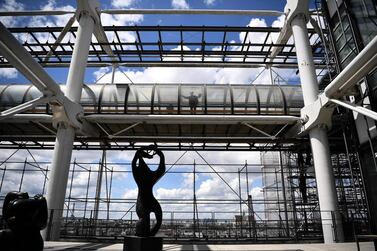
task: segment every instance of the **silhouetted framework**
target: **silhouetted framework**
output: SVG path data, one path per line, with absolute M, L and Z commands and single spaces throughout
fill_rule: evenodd
M 108 43 L 91 42 L 89 50 L 88 67 L 95 67 L 109 66 L 116 64 L 127 66 L 139 66 L 144 67 L 148 66 L 201 67 L 211 66 L 224 67 L 262 67 L 266 65 L 283 68 L 297 68 L 297 61 L 294 43 L 280 44 L 271 43 L 273 36 L 278 37 L 280 29 L 271 27 L 235 27 L 213 26 L 105 26 L 104 30 L 110 39 Z M 55 40 L 64 27 L 25 27 L 8 29 L 19 38 L 22 44 L 39 63 L 45 67 L 66 67 L 70 64 L 77 31 L 77 27 L 72 27 L 66 36 L 68 39 L 55 44 Z M 323 69 L 334 62 L 326 63 L 326 52 L 320 42 L 320 38 L 313 29 L 309 29 L 309 37 L 313 42 L 313 53 L 317 67 Z M 245 33 L 245 39 L 240 43 L 229 42 L 241 33 Z M 281 51 L 276 58 L 270 58 L 270 52 L 274 47 L 279 47 Z M 129 42 L 122 39 L 126 34 L 135 36 L 138 40 Z M 7 67 L 11 66 L 4 57 L 0 57 L 0 67 Z M 104 49 L 106 45 L 111 47 L 114 55 L 110 56 Z M 262 40 L 253 43 L 253 36 L 260 36 L 263 34 Z
M 251 242 L 286 241 L 321 241 L 322 235 L 315 178 L 310 153 L 266 152 L 262 158 L 262 165 L 243 163 L 231 163 L 225 164 L 203 163 L 199 161 L 167 164 L 166 178 L 171 179 L 183 174 L 191 176 L 194 185 L 196 177 L 215 175 L 219 178 L 229 174 L 238 178 L 238 186 L 234 190 L 231 197 L 222 199 L 204 198 L 197 195 L 198 188 L 193 187 L 191 198 L 171 198 L 159 199 L 163 209 L 164 218 L 160 232 L 166 236 L 166 242 L 190 240 L 207 240 L 211 242 L 224 241 L 244 241 Z M 102 159 L 87 164 L 75 160 L 71 166 L 61 230 L 61 238 L 89 239 L 98 238 L 116 241 L 125 234 L 130 235 L 134 233 L 138 218 L 136 214 L 136 196 L 123 198 L 114 195 L 115 176 L 132 175 L 132 162 L 112 163 L 106 161 L 106 150 Z M 354 168 L 350 169 L 345 154 L 332 154 L 333 166 L 337 183 L 337 191 L 344 221 L 348 224 L 357 223 L 359 232 L 367 231 L 368 215 L 360 172 Z M 13 182 L 21 190 L 30 179 L 42 179 L 46 185 L 50 162 L 35 162 L 32 155 L 23 161 L 9 161 L 0 166 L 0 200 L 4 199 L 9 182 Z M 262 196 L 253 197 L 247 184 L 257 177 L 262 177 Z M 74 181 L 81 177 L 85 177 L 79 186 Z M 37 192 L 45 194 L 45 186 L 41 186 Z M 20 180 L 6 180 L 18 174 Z M 155 169 L 160 163 L 157 162 L 149 165 Z M 303 185 L 307 191 L 303 194 Z M 348 238 L 353 237 L 350 231 Z M 225 178 L 225 186 L 229 185 Z M 225 208 L 219 210 L 220 205 Z
M 184 151 L 181 157 L 167 168 L 166 179 L 171 175 L 192 175 L 192 195 L 160 199 L 165 216 L 161 229 L 170 241 L 182 240 L 241 241 L 255 242 L 278 241 L 322 241 L 330 243 L 352 240 L 352 233 L 375 233 L 376 225 L 373 213 L 376 206 L 374 179 L 377 170 L 375 129 L 373 119 L 377 121 L 377 113 L 369 108 L 376 106 L 375 95 L 367 91 L 375 89 L 375 73 L 377 58 L 377 37 L 374 32 L 357 35 L 356 24 L 369 31 L 375 18 L 367 11 L 367 17 L 361 17 L 362 11 L 355 7 L 355 21 L 350 16 L 347 0 L 337 7 L 337 1 L 315 1 L 317 11 L 309 10 L 309 0 L 287 0 L 286 13 L 271 11 L 181 10 L 101 10 L 96 1 L 77 0 L 77 11 L 42 11 L 0 12 L 0 16 L 23 15 L 72 15 L 65 27 L 6 27 L 0 23 L 0 68 L 14 67 L 34 85 L 0 85 L 0 148 L 15 149 L 8 158 L 0 161 L 0 200 L 9 191 L 9 182 L 20 191 L 33 178 L 38 177 L 42 182 L 35 190 L 44 195 L 48 184 L 47 202 L 51 205 L 46 237 L 56 241 L 60 237 L 86 240 L 99 237 L 113 239 L 133 233 L 135 226 L 135 197 L 114 196 L 115 175 L 128 175 L 131 171 L 131 163 L 106 163 L 107 150 L 136 150 L 143 146 L 153 144 L 163 151 Z M 216 67 L 253 68 L 262 67 L 270 72 L 269 85 L 169 84 L 136 84 L 124 73 L 128 84 L 114 84 L 115 72 L 123 67 Z M 148 14 L 285 15 L 283 27 L 173 26 L 122 26 L 102 27 L 100 19 L 100 14 Z M 236 163 L 230 164 L 209 163 L 199 151 L 261 151 L 261 164 Z M 196 183 L 200 175 L 210 175 L 221 180 L 232 196 L 221 198 L 201 198 Z M 112 83 L 84 85 L 85 67 L 108 67 L 112 67 Z M 294 69 L 300 78 L 301 87 L 290 85 L 280 85 L 273 79 L 272 68 Z M 71 162 L 72 150 L 102 150 L 102 158 L 96 163 Z M 69 67 L 66 86 L 59 86 L 42 67 Z M 51 163 L 37 163 L 30 149 L 55 149 Z M 250 191 L 249 176 L 261 178 L 261 193 Z M 187 150 L 197 154 L 199 160 L 192 163 L 178 163 Z M 24 148 L 31 157 L 22 161 L 11 158 Z M 227 182 L 226 175 L 238 176 L 238 186 Z M 74 181 L 78 178 L 80 189 L 78 193 Z M 253 43 L 255 35 L 264 39 Z M 71 26 L 76 19 L 79 23 L 78 28 Z M 309 21 L 315 29 L 306 29 Z

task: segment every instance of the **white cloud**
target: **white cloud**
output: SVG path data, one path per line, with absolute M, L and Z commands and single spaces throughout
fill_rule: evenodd
M 156 191 L 156 196 L 154 196 L 158 199 L 188 199 L 192 198 L 192 191 L 191 189 L 181 188 L 174 188 L 170 189 L 162 188 L 158 188 Z
M 245 38 L 246 33 L 245 32 L 241 32 L 239 38 L 241 42 L 250 43 L 263 43 L 267 34 L 268 33 L 262 32 L 254 32 L 250 34 L 249 34 L 245 42 Z M 265 20 L 264 19 L 256 18 L 252 18 L 247 26 L 250 27 L 267 27 L 267 24 Z
M 15 0 L 5 0 L 1 6 L 0 4 L 0 11 L 7 11 L 9 12 L 14 11 L 19 11 L 24 9 L 24 5 L 22 3 L 18 2 Z M 17 18 L 11 17 L 0 17 L 0 21 L 7 27 L 9 27 L 14 26 L 17 22 Z
M 9 78 L 7 79 L 17 78 L 18 74 L 18 71 L 14 68 L 0 68 L 0 76 L 2 77 Z
M 137 1 L 135 0 L 112 0 L 111 5 L 115 7 L 116 8 L 121 8 L 128 7 L 135 3 Z
M 139 70 L 123 70 L 134 83 L 208 83 L 231 84 L 250 84 L 260 72 L 261 68 L 253 68 L 249 69 L 245 68 L 204 68 L 154 67 L 150 67 Z M 96 79 L 108 72 L 98 83 L 111 83 L 111 69 L 102 68 L 93 73 Z M 246 42 L 255 43 L 263 43 L 266 37 L 267 33 L 263 32 L 254 32 L 248 35 Z M 247 26 L 252 27 L 267 27 L 267 24 L 265 20 L 260 18 L 252 18 Z M 119 71 L 116 71 L 115 76 L 115 83 L 131 83 L 124 74 Z M 266 84 L 270 83 L 269 78 L 269 74 L 262 74 L 254 84 Z M 168 57 L 163 55 L 163 61 L 180 61 L 180 57 Z M 284 17 L 282 16 L 273 22 L 273 26 L 280 26 L 284 21 Z M 201 60 L 197 57 L 186 56 L 185 60 L 196 61 Z M 244 42 L 246 33 L 239 33 L 239 41 Z M 282 73 L 282 75 L 288 78 L 293 74 L 293 71 Z M 260 50 L 259 46 L 250 46 L 248 50 Z M 220 58 L 210 57 L 206 61 L 217 61 L 221 59 Z M 183 47 L 185 51 L 197 50 L 198 48 Z M 241 47 L 235 46 L 231 50 L 241 50 Z M 131 35 L 127 40 L 131 42 L 134 38 Z M 181 48 L 179 47 L 171 49 L 174 50 L 178 50 Z M 219 50 L 219 48 L 213 48 L 213 50 Z M 234 44 L 236 41 L 232 41 Z
M 124 193 L 123 198 L 126 199 L 135 199 L 137 198 L 138 190 L 137 188 L 133 189 L 127 189 Z
M 214 5 L 216 0 L 204 0 L 205 5 L 209 6 Z
M 118 26 L 133 25 L 141 22 L 142 20 L 143 22 L 143 15 L 118 15 L 102 14 L 101 17 L 101 21 L 103 26 Z
M 279 28 L 283 27 L 283 26 L 285 22 L 285 15 L 283 15 L 279 16 L 276 20 L 274 20 L 271 26 L 274 27 L 279 27 Z
M 190 8 L 188 2 L 187 4 L 186 0 L 172 0 L 172 4 L 171 2 L 173 8 L 176 9 L 188 9 Z

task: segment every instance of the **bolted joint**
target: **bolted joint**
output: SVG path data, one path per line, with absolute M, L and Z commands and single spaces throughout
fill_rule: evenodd
M 51 102 L 50 103 L 50 104 L 52 108 L 53 115 L 52 122 L 54 127 L 56 128 L 60 125 L 66 128 L 68 127 L 72 127 L 80 130 L 82 127 L 82 123 L 79 118 L 83 114 L 83 110 L 81 106 L 65 97 L 61 97 L 61 98 L 55 100 Z
M 307 23 L 310 19 L 309 12 L 309 1 L 307 0 L 287 0 L 287 3 L 284 9 L 284 12 L 286 16 L 286 24 L 290 26 L 293 19 L 294 19 L 298 16 L 303 16 Z
M 320 94 L 317 100 L 301 109 L 301 123 L 302 123 L 300 131 L 298 134 L 300 135 L 308 133 L 310 129 L 317 127 L 324 127 L 328 129 L 332 128 L 332 122 L 331 118 L 335 107 L 324 94 Z
M 76 133 L 89 136 L 98 136 L 99 134 L 97 129 L 89 122 L 84 119 L 82 119 L 84 114 L 83 109 L 81 105 L 72 101 L 64 96 L 63 97 L 57 98 L 50 102 L 52 109 L 53 114 L 52 123 L 56 129 L 60 126 L 66 128 L 71 127 L 75 129 Z
M 98 1 L 96 0 L 77 0 L 77 5 L 76 16 L 78 21 L 79 21 L 81 16 L 83 15 L 87 15 L 91 16 L 96 24 L 100 24 L 101 23 L 100 16 L 100 5 Z

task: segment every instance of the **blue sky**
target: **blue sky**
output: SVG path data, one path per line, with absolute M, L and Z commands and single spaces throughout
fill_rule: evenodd
M 141 15 L 131 16 L 102 14 L 102 21 L 104 25 L 165 25 L 222 26 L 226 25 L 231 26 L 281 26 L 282 20 L 279 21 L 276 17 L 260 16 L 227 16 L 205 15 Z M 128 0 L 124 1 L 116 0 L 109 0 L 105 1 L 101 1 L 101 9 L 138 8 L 143 8 L 147 9 L 156 8 L 163 9 L 180 8 L 203 9 L 236 9 L 245 10 L 249 9 L 266 10 L 273 10 L 284 11 L 285 0 L 260 1 L 256 0 L 245 1 L 239 0 L 232 1 L 218 0 L 165 0 L 161 1 L 143 0 Z M 262 69 L 252 69 L 248 71 L 244 69 L 239 70 L 229 69 L 217 69 L 211 68 L 210 71 L 205 70 L 199 71 L 194 68 L 194 75 L 202 74 L 211 76 L 201 78 L 208 83 L 250 83 Z M 4 11 L 21 10 L 31 10 L 42 9 L 49 10 L 53 9 L 74 10 L 76 5 L 76 1 L 66 1 L 44 0 L 37 1 L 27 0 L 0 0 L 0 10 Z M 34 18 L 28 17 L 0 18 L 6 26 L 10 27 L 15 26 L 39 26 L 43 25 L 56 26 L 64 26 L 71 15 L 65 15 L 63 16 L 40 17 Z M 180 79 L 168 77 L 158 79 L 153 79 L 147 74 L 154 75 L 153 69 L 137 68 L 123 68 L 123 71 L 127 72 L 133 82 L 160 82 L 191 82 L 191 79 Z M 14 70 L 0 69 L 0 83 L 27 83 L 28 81 L 23 78 L 21 74 L 17 74 Z M 87 68 L 85 82 L 90 83 L 95 82 L 97 78 L 105 72 L 111 72 L 110 67 L 106 68 Z M 58 83 L 65 83 L 68 69 L 54 68 L 46 69 Z M 285 71 L 281 70 L 280 73 L 285 78 L 293 82 L 297 82 L 297 77 L 294 71 Z M 200 33 L 191 33 L 183 39 L 188 41 L 191 40 L 200 41 L 201 37 Z M 229 42 L 233 41 L 242 42 L 241 34 L 233 33 L 227 36 Z M 218 34 L 212 33 L 206 36 L 206 41 L 222 41 Z M 178 34 L 170 34 L 162 33 L 163 40 L 175 39 L 176 42 Z M 160 69 L 166 73 L 160 75 L 173 75 L 176 73 L 180 76 L 181 69 L 172 72 L 166 69 Z M 134 34 L 128 34 L 124 39 L 128 41 L 133 41 L 136 39 Z M 119 78 L 123 78 L 118 82 L 127 82 L 122 74 L 118 72 Z M 144 35 L 141 40 L 155 39 Z M 250 41 L 258 41 L 258 37 L 251 37 Z M 243 77 L 235 78 L 230 75 L 232 75 L 239 75 Z M 265 79 L 262 73 L 262 84 Z M 108 81 L 109 77 L 103 79 Z M 31 39 L 28 36 L 24 39 Z M 197 48 L 188 48 L 192 50 Z M 217 78 L 212 76 L 221 76 Z
M 196 69 L 174 68 L 122 68 L 135 83 L 142 82 L 174 83 L 178 82 L 219 83 L 250 83 L 262 69 Z M 279 26 L 283 20 L 275 17 L 220 16 L 168 15 L 120 16 L 102 15 L 102 22 L 107 25 L 111 24 L 122 25 L 187 25 L 200 26 L 204 25 L 253 26 Z M 153 8 L 166 9 L 172 8 L 213 9 L 254 9 L 283 11 L 285 1 L 277 0 L 264 1 L 256 0 L 191 0 L 165 0 L 161 1 L 145 0 L 109 0 L 101 2 L 102 9 L 129 8 L 142 8 L 149 9 Z M 163 178 L 156 186 L 156 193 L 161 198 L 177 197 L 184 198 L 192 198 L 192 184 L 190 184 L 191 176 L 183 174 L 170 174 Z M 42 0 L 38 1 L 26 0 L 0 0 L 0 11 L 44 9 L 57 9 L 74 10 L 76 1 L 64 1 Z M 197 193 L 203 198 L 209 197 L 238 199 L 215 175 L 200 174 L 197 180 Z M 253 152 L 210 152 L 202 154 L 212 163 L 232 163 L 243 164 L 247 159 L 249 163 L 256 163 L 255 170 L 260 170 L 259 161 L 259 153 Z M 58 26 L 64 26 L 70 15 L 65 16 L 36 18 L 4 18 L 0 19 L 7 27 L 46 24 Z M 128 198 L 136 196 L 136 187 L 129 174 L 122 174 L 114 179 L 113 198 Z M 13 69 L 0 69 L 0 84 L 17 83 L 27 83 L 29 82 Z M 86 72 L 85 83 L 92 83 L 99 77 L 106 74 L 101 83 L 109 82 L 111 68 L 88 68 Z M 98 163 L 102 153 L 95 151 L 87 152 L 74 152 L 74 156 L 83 161 Z M 122 162 L 129 163 L 132 159 L 133 152 L 114 152 L 109 153 L 108 162 Z M 59 69 L 47 68 L 48 73 L 59 83 L 65 83 L 68 69 Z M 250 183 L 250 187 L 256 198 L 261 198 L 262 177 L 255 175 Z M 84 174 L 76 174 L 75 178 L 76 194 L 83 194 L 83 185 L 88 178 Z M 42 161 L 51 161 L 51 151 L 34 151 L 36 158 Z M 283 76 L 297 84 L 296 70 L 280 72 Z M 200 162 L 200 158 L 194 153 L 189 153 L 181 163 L 187 163 Z M 174 163 L 181 152 L 166 152 L 167 163 Z M 233 188 L 237 188 L 238 178 L 230 175 L 223 175 Z M 16 178 L 9 176 L 6 187 L 10 189 L 17 186 Z M 116 82 L 124 83 L 128 81 L 122 73 L 116 72 Z M 0 160 L 6 158 L 12 151 L 0 151 Z M 24 150 L 14 157 L 22 160 L 28 155 Z M 241 40 L 242 34 L 233 34 L 232 40 Z M 268 76 L 262 75 L 259 83 L 264 84 Z M 36 182 L 30 181 L 26 189 L 35 187 Z M 193 168 L 189 166 L 180 166 L 181 170 L 185 168 Z M 133 39 L 132 34 L 123 39 Z M 91 187 L 92 192 L 95 185 L 95 179 Z M 237 171 L 237 166 L 228 168 Z M 124 170 L 122 166 L 115 166 L 120 170 Z M 169 209 L 183 209 L 180 207 L 172 207 Z M 219 170 L 225 170 L 224 167 L 218 166 Z M 36 179 L 43 179 L 39 175 Z M 202 166 L 203 170 L 209 167 Z M 193 209 L 188 205 L 188 210 Z

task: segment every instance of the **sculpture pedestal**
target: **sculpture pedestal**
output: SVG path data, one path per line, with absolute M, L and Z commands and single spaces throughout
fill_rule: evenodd
M 127 236 L 124 238 L 124 242 L 123 251 L 162 251 L 163 247 L 163 241 L 162 237 L 147 237 L 131 236 Z

